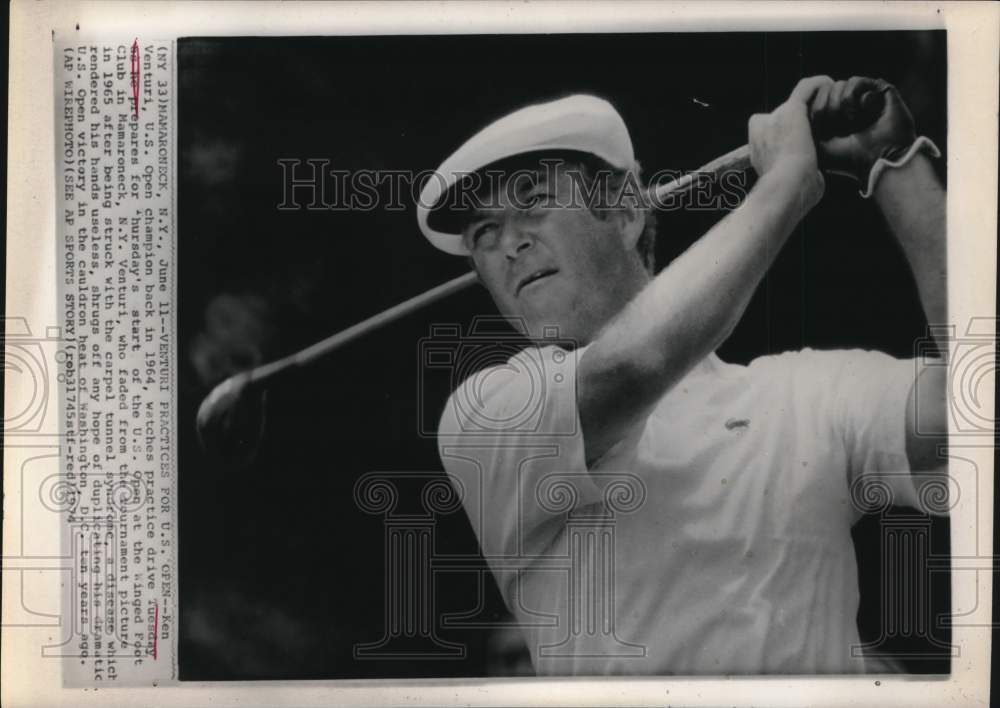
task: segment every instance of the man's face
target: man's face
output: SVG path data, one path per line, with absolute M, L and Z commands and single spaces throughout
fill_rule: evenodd
M 577 166 L 562 161 L 558 166 L 532 170 L 531 177 L 522 172 L 497 188 L 492 198 L 483 202 L 489 207 L 477 210 L 466 224 L 462 235 L 481 279 L 502 314 L 510 320 L 522 319 L 532 340 L 541 338 L 545 327 L 555 327 L 558 337 L 574 339 L 580 346 L 592 340 L 601 328 L 623 308 L 647 279 L 635 250 L 634 225 L 628 226 L 636 216 L 623 210 L 609 210 L 599 217 L 587 205 L 580 190 L 580 177 Z

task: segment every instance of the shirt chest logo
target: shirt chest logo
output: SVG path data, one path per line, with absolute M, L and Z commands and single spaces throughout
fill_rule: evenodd
M 748 429 L 751 421 L 747 418 L 730 418 L 726 420 L 724 425 L 726 429 L 730 431 L 742 432 Z

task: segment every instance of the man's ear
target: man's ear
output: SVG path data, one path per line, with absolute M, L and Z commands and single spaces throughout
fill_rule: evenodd
M 627 250 L 635 249 L 639 239 L 644 230 L 646 215 L 645 210 L 637 208 L 635 205 L 625 205 L 616 213 L 621 221 L 621 227 L 620 231 Z

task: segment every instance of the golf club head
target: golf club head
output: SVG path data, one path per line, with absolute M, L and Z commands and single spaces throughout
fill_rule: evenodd
M 260 449 L 266 430 L 266 389 L 263 383 L 252 381 L 249 372 L 242 372 L 226 379 L 216 386 L 202 402 L 196 415 L 196 429 L 202 449 L 223 463 L 236 468 L 244 468 L 253 463 Z

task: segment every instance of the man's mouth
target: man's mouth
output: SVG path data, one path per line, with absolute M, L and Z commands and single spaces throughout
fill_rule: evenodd
M 520 280 L 517 285 L 515 295 L 519 295 L 524 288 L 532 283 L 550 276 L 558 272 L 557 269 L 549 267 L 550 268 L 542 268 L 532 272 Z

